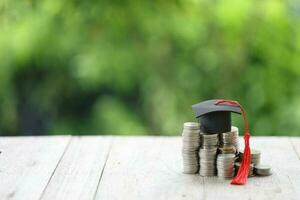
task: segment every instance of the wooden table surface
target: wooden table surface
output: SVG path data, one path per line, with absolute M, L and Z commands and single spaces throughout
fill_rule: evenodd
M 91 136 L 83 137 L 61 136 L 52 136 L 48 137 L 0 137 L 0 199 L 41 200 L 68 199 L 72 200 L 127 199 L 131 200 L 138 199 L 171 200 L 182 199 L 231 199 L 273 199 L 300 199 L 300 138 L 276 137 L 251 137 L 251 146 L 262 151 L 262 162 L 272 165 L 273 175 L 266 177 L 255 177 L 248 179 L 247 185 L 241 186 L 230 185 L 228 180 L 222 180 L 215 177 L 211 178 L 204 178 L 198 175 L 190 175 L 182 174 L 181 143 L 181 137 L 111 137 Z

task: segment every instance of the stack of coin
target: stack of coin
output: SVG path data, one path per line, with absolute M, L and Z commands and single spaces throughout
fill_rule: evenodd
M 239 146 L 238 140 L 239 132 L 237 127 L 233 126 L 232 127 L 230 132 L 222 133 L 219 134 L 220 144 L 220 152 L 223 153 L 234 153 L 238 152 Z
M 201 131 L 200 135 L 201 139 L 201 148 L 208 148 L 217 147 L 218 145 L 218 134 L 210 134 L 202 133 Z
M 252 162 L 255 166 L 256 165 L 260 163 L 260 158 L 261 154 L 259 150 L 253 149 L 251 149 L 251 164 Z
M 260 176 L 267 176 L 272 174 L 271 171 L 271 167 L 268 165 L 264 165 L 258 164 L 254 166 L 254 173 Z
M 218 141 L 218 134 L 206 134 L 202 133 L 200 134 L 201 138 L 201 147 L 199 151 L 199 155 L 200 161 L 199 160 L 200 166 L 200 172 L 199 172 L 201 176 L 214 176 L 216 173 L 216 160 Z
M 200 172 L 199 172 L 201 176 L 214 176 L 216 173 L 216 162 L 217 148 L 215 147 L 211 147 L 213 148 L 202 148 L 199 150 L 200 166 Z
M 232 145 L 228 146 L 220 146 L 219 149 L 219 153 L 222 154 L 235 154 L 236 152 L 236 148 Z
M 260 151 L 255 149 L 251 149 L 251 164 L 252 162 L 255 166 L 256 165 L 260 163 L 260 159 L 261 155 Z M 245 151 L 241 150 L 240 153 L 240 158 L 241 160 L 243 156 L 243 152 Z
M 235 147 L 238 153 L 239 151 L 239 131 L 238 127 L 233 126 L 231 127 L 231 131 L 233 134 L 233 138 L 232 143 Z
M 183 129 L 182 136 L 183 141 L 182 146 L 183 169 L 183 173 L 192 174 L 193 174 L 197 173 L 199 169 L 198 154 L 198 150 L 200 146 L 200 128 L 199 123 L 193 122 L 186 122 Z
M 252 177 L 255 176 L 254 171 L 254 164 L 250 164 L 248 173 L 248 177 Z M 237 174 L 240 166 L 242 164 L 240 162 L 236 162 L 234 165 L 235 169 L 235 174 Z
M 235 160 L 235 154 L 219 154 L 217 158 L 217 173 L 218 177 L 225 178 L 232 178 L 234 176 L 235 172 L 234 164 Z

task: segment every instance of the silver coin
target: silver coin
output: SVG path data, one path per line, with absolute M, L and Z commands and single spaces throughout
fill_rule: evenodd
M 196 122 L 185 122 L 184 124 L 184 128 L 191 129 L 200 129 L 200 124 Z
M 217 152 L 217 148 L 216 147 L 213 147 L 209 148 L 200 148 L 199 152 L 212 152 L 216 153 Z
M 218 159 L 231 159 L 235 158 L 235 154 L 219 154 L 218 157 Z
M 182 129 L 183 133 L 191 134 L 189 133 L 193 134 L 194 134 L 194 133 L 200 137 L 200 130 L 198 129 L 190 129 L 184 128 Z
M 190 134 L 182 132 L 182 135 L 183 139 L 189 138 L 196 139 L 200 140 L 201 138 L 196 134 Z
M 271 167 L 272 166 L 259 164 L 254 166 L 254 170 L 255 174 L 262 176 L 267 176 L 272 174 L 271 171 Z
M 202 132 L 201 131 L 201 136 L 205 138 L 218 138 L 218 134 L 205 134 Z
M 255 165 L 254 168 L 260 170 L 271 170 L 271 167 L 269 165 L 265 165 L 261 164 L 259 165 Z
M 197 142 L 200 146 L 200 139 L 198 138 L 187 137 L 183 137 L 182 140 L 184 142 Z

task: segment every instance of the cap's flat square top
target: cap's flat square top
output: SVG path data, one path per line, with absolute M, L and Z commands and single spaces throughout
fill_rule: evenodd
M 197 104 L 192 105 L 192 108 L 196 115 L 196 117 L 199 117 L 203 115 L 208 113 L 221 111 L 228 112 L 232 112 L 236 113 L 241 114 L 241 111 L 239 107 L 237 106 L 227 104 L 223 104 L 215 105 L 216 102 L 220 100 L 218 99 L 212 99 L 214 100 L 209 100 L 201 102 Z

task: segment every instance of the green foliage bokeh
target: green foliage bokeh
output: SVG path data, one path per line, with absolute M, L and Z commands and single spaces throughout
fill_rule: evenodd
M 300 119 L 300 3 L 296 1 L 266 0 L 231 0 L 145 1 L 129 0 L 123 1 L 29 0 L 23 1 L 11 0 L 0 0 L 0 134 L 5 135 L 36 134 L 131 134 L 176 135 L 180 134 L 183 122 L 194 120 L 191 105 L 200 101 L 213 98 L 225 98 L 237 100 L 245 107 L 252 135 L 299 135 Z M 234 116 L 234 123 L 243 130 L 241 116 Z

